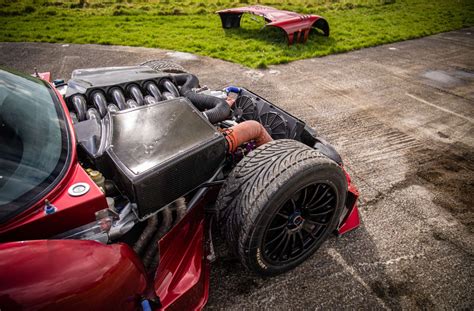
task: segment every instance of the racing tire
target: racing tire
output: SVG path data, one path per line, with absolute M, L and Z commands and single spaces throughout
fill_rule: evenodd
M 169 73 L 188 73 L 185 68 L 178 64 L 174 62 L 165 60 L 149 60 L 139 65 L 142 66 L 147 66 L 157 71 L 159 71 Z
M 236 254 L 245 267 L 261 275 L 270 276 L 279 274 L 292 269 L 301 263 L 314 253 L 334 230 L 337 225 L 344 206 L 347 192 L 347 180 L 341 167 L 327 157 L 315 150 L 297 141 L 285 139 L 270 142 L 256 149 L 237 164 L 220 190 L 216 204 L 219 214 L 219 224 L 222 234 L 231 250 Z

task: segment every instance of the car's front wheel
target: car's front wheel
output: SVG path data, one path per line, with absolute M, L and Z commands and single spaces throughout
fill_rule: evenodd
M 217 202 L 221 229 L 229 245 L 239 257 L 244 266 L 260 274 L 273 275 L 288 271 L 301 263 L 317 250 L 335 228 L 344 205 L 347 191 L 347 182 L 343 171 L 335 162 L 311 148 L 297 141 L 284 139 L 271 142 L 256 149 L 240 162 L 231 173 L 219 194 Z

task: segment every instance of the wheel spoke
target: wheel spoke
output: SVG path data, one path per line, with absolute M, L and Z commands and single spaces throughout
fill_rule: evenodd
M 276 215 L 280 216 L 286 219 L 288 219 L 289 215 L 285 214 L 280 210 Z
M 312 200 L 314 199 L 314 195 L 313 197 L 309 204 L 308 205 L 308 206 L 312 206 L 316 204 L 322 200 L 326 195 L 330 189 L 330 187 L 327 187 L 327 188 L 324 192 L 316 201 L 316 202 L 313 203 Z
M 306 201 L 308 189 L 308 188 L 307 186 L 304 190 L 304 194 L 303 198 L 301 202 L 301 204 L 303 207 Z
M 310 236 L 314 239 L 316 239 L 316 236 L 314 234 L 314 228 L 315 228 L 314 226 L 310 229 L 304 226 L 303 225 L 302 229 L 307 232 L 309 236 Z
M 313 206 L 318 203 L 316 201 L 314 204 L 308 205 L 308 209 L 310 210 L 314 210 L 325 206 L 332 201 L 334 197 L 332 195 L 330 198 L 323 203 L 318 205 L 315 207 L 313 207 Z
M 283 224 L 276 227 L 273 227 L 267 231 L 273 231 L 281 229 L 287 226 L 287 223 L 283 223 Z
M 310 200 L 309 199 L 309 204 L 311 204 L 311 203 L 315 198 L 317 194 L 319 191 L 321 184 L 318 184 L 315 191 L 314 192 Z
M 270 257 L 279 249 L 282 244 L 288 240 L 288 233 L 286 231 L 282 231 L 284 232 L 284 237 L 282 239 L 269 255 Z M 279 258 L 279 257 L 280 256 L 276 257 Z M 281 256 L 281 253 L 280 254 Z
M 293 198 L 291 200 L 290 198 L 291 205 L 292 203 L 293 212 L 296 212 L 297 211 L 297 207 L 295 202 Z
M 298 231 L 298 236 L 303 250 L 304 248 L 304 240 L 302 231 L 300 231 L 302 230 Z
M 292 236 L 291 236 L 287 234 L 287 239 L 286 237 L 285 243 L 279 256 L 277 257 L 280 258 L 285 254 L 285 253 L 288 243 L 290 240 Z
M 279 239 L 285 234 L 286 230 L 282 230 L 277 236 L 270 241 L 265 244 L 265 247 L 278 240 Z
M 328 224 L 327 222 L 325 223 L 320 222 L 307 219 L 304 221 L 310 224 L 322 226 L 327 226 Z
M 292 234 L 290 238 L 291 240 L 291 241 L 288 246 L 289 246 L 287 253 L 288 258 L 291 258 L 294 250 L 295 250 L 295 246 L 296 238 L 295 234 Z
M 316 216 L 325 215 L 333 211 L 333 209 L 328 209 L 330 210 L 327 210 L 319 212 L 313 213 L 309 213 L 310 216 Z

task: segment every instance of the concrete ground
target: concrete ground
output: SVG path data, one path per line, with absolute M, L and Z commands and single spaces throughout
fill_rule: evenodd
M 228 256 L 222 243 L 218 244 L 219 258 L 213 265 L 208 309 L 360 309 L 470 309 L 474 308 L 474 261 L 473 209 L 474 195 L 474 28 L 404 42 L 365 49 L 349 53 L 299 61 L 262 70 L 253 70 L 224 61 L 156 49 L 87 45 L 73 45 L 26 43 L 0 43 L 0 64 L 31 73 L 36 65 L 39 71 L 51 70 L 55 77 L 68 77 L 73 69 L 98 66 L 133 65 L 152 58 L 168 58 L 177 61 L 199 76 L 202 84 L 219 89 L 230 84 L 247 87 L 306 121 L 339 150 L 361 194 L 360 208 L 363 224 L 359 229 L 339 238 L 330 238 L 312 258 L 291 272 L 274 278 L 263 279 L 246 272 L 236 260 Z

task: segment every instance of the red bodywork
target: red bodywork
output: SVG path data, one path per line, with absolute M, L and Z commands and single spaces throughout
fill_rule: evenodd
M 33 241 L 5 243 L 0 245 L 0 267 L 2 282 L 0 282 L 0 306 L 2 310 L 29 309 L 56 310 L 107 310 L 113 308 L 125 310 L 135 309 L 147 287 L 147 282 L 141 262 L 134 252 L 126 244 L 119 244 L 105 245 L 94 241 L 72 240 L 37 240 Z
M 0 310 L 39 309 L 102 310 L 106 309 L 137 310 L 143 300 L 152 300 L 157 296 L 161 305 L 154 303 L 155 309 L 166 310 L 201 309 L 207 301 L 209 286 L 209 262 L 207 258 L 209 237 L 204 208 L 208 202 L 215 200 L 215 192 L 209 191 L 159 242 L 160 255 L 158 268 L 154 275 L 147 277 L 140 259 L 127 244 L 104 245 L 94 241 L 74 240 L 45 240 L 59 233 L 95 221 L 95 211 L 107 208 L 105 196 L 87 174 L 78 162 L 74 135 L 69 135 L 70 143 L 70 161 L 68 169 L 60 183 L 44 198 L 16 218 L 0 227 L 0 241 L 19 241 L 0 244 Z M 350 201 L 347 214 L 337 230 L 341 234 L 357 227 L 359 223 L 357 204 L 358 193 L 347 173 Z M 68 194 L 68 188 L 76 182 L 84 182 L 90 185 L 90 191 L 83 196 L 73 197 Z M 57 209 L 55 213 L 47 215 L 44 211 L 44 199 L 48 199 Z M 57 93 L 67 117 L 68 126 L 72 134 L 73 128 L 67 107 L 61 95 Z
M 264 17 L 265 21 L 268 23 L 264 26 L 276 27 L 282 29 L 286 33 L 289 46 L 295 42 L 306 42 L 308 38 L 311 28 L 317 28 L 322 30 L 325 36 L 329 36 L 329 26 L 326 20 L 320 16 L 316 15 L 304 15 L 289 11 L 274 9 L 276 8 L 265 6 L 256 5 L 252 6 L 222 10 L 217 12 L 220 16 L 223 28 L 235 28 L 240 27 L 240 21 L 243 13 L 248 13 Z

